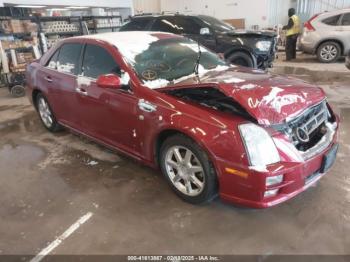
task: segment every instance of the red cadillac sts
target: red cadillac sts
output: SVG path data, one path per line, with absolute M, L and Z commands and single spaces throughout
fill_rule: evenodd
M 175 193 L 184 200 L 195 204 L 209 201 L 219 194 L 222 199 L 236 204 L 257 208 L 271 207 L 292 198 L 318 181 L 329 169 L 335 160 L 338 147 L 337 140 L 339 121 L 329 105 L 322 89 L 297 79 L 275 75 L 227 64 L 215 54 L 191 40 L 177 35 L 153 32 L 122 32 L 70 38 L 62 41 L 37 61 L 28 66 L 26 75 L 29 97 L 38 112 L 44 126 L 50 131 L 55 132 L 65 127 L 90 138 L 106 146 L 126 154 L 155 168 L 159 167 Z

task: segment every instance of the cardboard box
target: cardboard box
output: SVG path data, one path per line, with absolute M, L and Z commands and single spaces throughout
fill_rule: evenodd
M 12 33 L 12 29 L 10 25 L 9 20 L 4 20 L 0 22 L 0 32 L 3 33 L 7 34 Z
M 38 30 L 37 24 L 33 23 L 29 20 L 23 20 L 22 23 L 24 30 L 24 32 L 30 33 L 31 32 L 37 32 Z
M 2 40 L 1 42 L 3 49 L 9 49 L 10 48 L 10 44 L 11 42 L 10 41 Z
M 24 31 L 24 30 L 23 26 L 22 21 L 15 19 L 10 19 L 9 21 L 11 29 L 12 27 L 12 32 L 15 33 L 23 33 Z
M 233 26 L 237 29 L 245 29 L 245 19 L 227 19 L 223 21 Z

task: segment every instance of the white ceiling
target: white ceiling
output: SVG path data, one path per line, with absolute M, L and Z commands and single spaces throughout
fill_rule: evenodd
M 4 6 L 4 2 L 5 4 L 18 5 L 36 5 L 59 6 L 78 6 L 97 7 L 101 7 L 128 8 L 132 8 L 133 4 L 132 5 L 132 0 L 102 0 L 96 1 L 76 0 L 0 0 L 0 6 Z

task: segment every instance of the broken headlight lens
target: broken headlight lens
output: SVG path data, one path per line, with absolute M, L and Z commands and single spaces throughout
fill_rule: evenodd
M 269 51 L 271 46 L 271 42 L 269 41 L 260 41 L 256 43 L 256 48 L 260 51 L 264 52 L 268 52 Z
M 264 166 L 275 163 L 280 161 L 280 157 L 276 147 L 271 137 L 265 129 L 256 125 L 252 123 L 246 123 L 248 124 L 243 124 L 239 126 L 240 133 L 243 141 L 245 145 L 246 150 L 249 157 L 250 165 L 253 166 Z

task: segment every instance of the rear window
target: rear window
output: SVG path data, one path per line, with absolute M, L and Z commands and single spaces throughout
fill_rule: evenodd
M 120 30 L 121 31 L 141 31 L 145 30 L 148 25 L 152 19 L 153 18 L 136 18 L 131 21 L 123 26 Z
M 347 14 L 343 14 L 345 15 L 343 16 L 341 24 L 344 26 L 349 26 L 350 24 L 350 13 L 345 13 Z
M 327 18 L 322 21 L 323 23 L 329 25 L 334 26 L 338 25 L 339 20 L 341 16 L 342 15 L 337 15 L 335 16 L 334 16 Z

